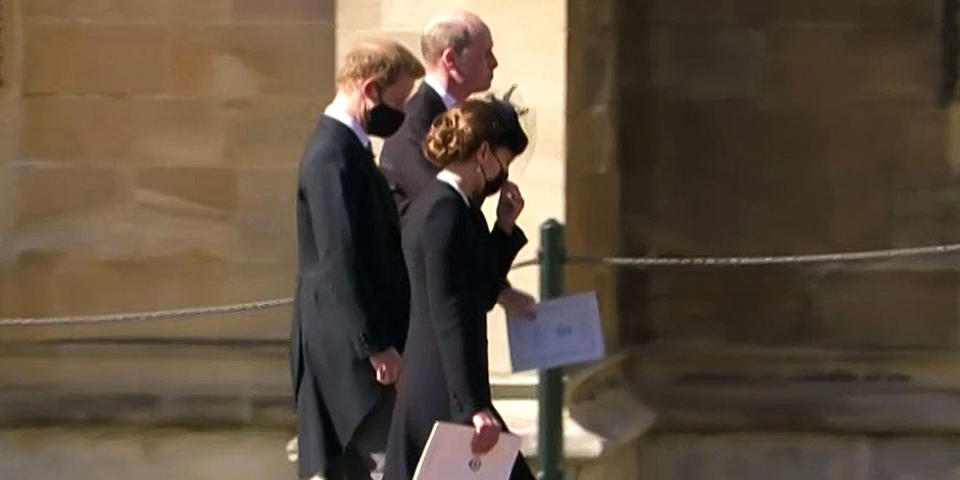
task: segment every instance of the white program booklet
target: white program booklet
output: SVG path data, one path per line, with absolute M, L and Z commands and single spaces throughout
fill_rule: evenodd
M 471 448 L 471 440 L 475 429 L 469 426 L 440 422 L 436 422 L 415 471 L 413 480 L 449 480 L 453 479 L 478 480 L 508 480 L 521 445 L 521 439 L 515 435 L 501 432 L 497 443 L 492 450 L 482 455 L 473 455 Z
M 604 357 L 604 342 L 596 292 L 591 292 L 548 300 L 537 305 L 537 317 L 534 321 L 517 318 L 508 318 L 508 332 L 512 365 L 514 371 L 550 368 L 565 365 L 599 360 Z

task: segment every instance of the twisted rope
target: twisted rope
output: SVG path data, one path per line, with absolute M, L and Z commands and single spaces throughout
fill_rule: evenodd
M 899 258 L 952 253 L 960 251 L 960 243 L 893 249 L 821 254 L 766 256 L 666 257 L 606 257 L 572 256 L 567 258 L 567 264 L 593 264 L 623 267 L 704 266 L 732 266 L 800 264 L 884 260 Z M 26 318 L 0 318 L 0 326 L 36 326 L 94 324 L 170 319 L 187 317 L 217 315 L 267 310 L 292 305 L 293 297 L 235 304 L 145 312 L 131 312 L 114 314 Z M 512 270 L 538 265 L 541 260 L 534 258 L 515 263 Z

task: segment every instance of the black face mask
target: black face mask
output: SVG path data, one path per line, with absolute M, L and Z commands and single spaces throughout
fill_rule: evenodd
M 384 138 L 391 136 L 400 128 L 405 118 L 405 113 L 388 105 L 382 101 L 382 93 L 378 88 L 378 96 L 380 99 L 377 105 L 365 113 L 365 124 L 368 134 L 378 136 Z
M 474 198 L 474 204 L 481 205 L 484 199 L 498 192 L 504 186 L 508 179 L 508 171 L 497 155 L 491 150 L 491 153 L 497 161 L 500 167 L 500 172 L 492 179 L 487 179 L 485 171 L 479 162 L 478 165 L 484 178 L 484 186 L 483 191 L 479 193 L 478 198 Z

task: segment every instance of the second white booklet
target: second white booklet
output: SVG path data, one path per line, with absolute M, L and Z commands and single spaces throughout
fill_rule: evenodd
M 508 480 L 521 445 L 521 439 L 515 435 L 503 432 L 492 450 L 482 455 L 476 455 L 471 452 L 471 441 L 475 430 L 469 426 L 441 422 L 436 422 L 422 454 L 414 474 L 413 480 Z
M 512 366 L 514 371 L 551 368 L 564 365 L 594 361 L 602 359 L 605 353 L 603 336 L 596 293 L 590 292 L 552 299 L 536 305 L 537 318 L 533 321 L 519 318 L 508 318 L 508 332 Z

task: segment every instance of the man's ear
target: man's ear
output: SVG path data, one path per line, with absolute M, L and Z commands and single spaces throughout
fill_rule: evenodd
M 384 99 L 380 98 L 381 92 L 377 90 L 379 89 L 377 80 L 371 77 L 372 78 L 366 78 L 360 81 L 359 87 L 360 91 L 364 97 L 380 103 Z
M 439 61 L 440 65 L 448 72 L 454 70 L 456 67 L 456 54 L 452 48 L 448 47 L 443 49 Z

